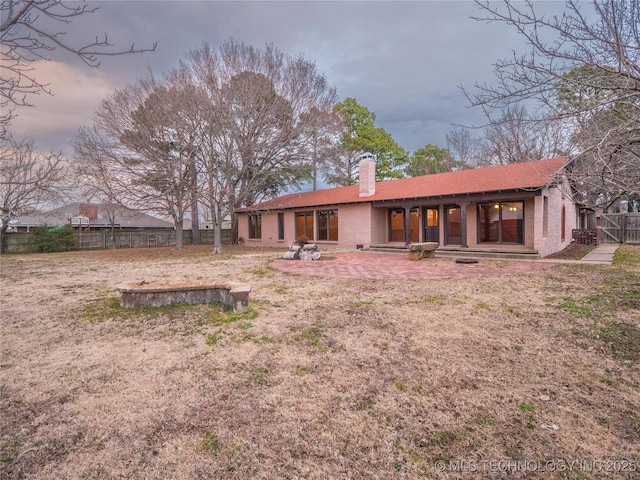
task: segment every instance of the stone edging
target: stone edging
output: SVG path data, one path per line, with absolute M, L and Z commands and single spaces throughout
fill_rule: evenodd
M 249 305 L 249 296 L 251 289 L 250 285 L 232 282 L 206 283 L 199 282 L 169 283 L 151 283 L 143 281 L 139 282 L 131 281 L 115 287 L 119 294 L 120 305 L 125 308 L 133 308 L 141 306 L 164 306 L 176 303 L 196 304 L 213 302 L 218 301 L 230 306 L 237 312 L 245 311 Z

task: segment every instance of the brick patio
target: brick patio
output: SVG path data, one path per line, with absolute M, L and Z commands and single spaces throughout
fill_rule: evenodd
M 465 265 L 456 263 L 453 259 L 434 258 L 417 261 L 408 260 L 408 255 L 384 253 L 360 252 L 345 252 L 337 253 L 327 252 L 319 261 L 307 261 L 278 259 L 270 263 L 270 267 L 283 272 L 305 276 L 313 276 L 335 278 L 368 278 L 372 279 L 403 278 L 435 278 L 444 277 L 498 275 L 506 274 L 521 273 L 548 268 L 553 264 L 527 261 L 482 260 L 475 264 Z

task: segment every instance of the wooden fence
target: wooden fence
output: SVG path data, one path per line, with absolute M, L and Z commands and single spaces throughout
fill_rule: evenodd
M 622 214 L 603 214 L 601 218 L 601 224 L 598 229 L 599 233 L 598 237 L 600 243 L 640 243 L 640 213 L 626 213 Z
M 143 248 L 175 246 L 176 238 L 176 232 L 171 230 L 142 230 L 138 231 L 121 231 L 113 234 L 109 231 L 74 232 L 75 243 L 71 250 L 91 250 L 123 248 Z M 8 233 L 6 237 L 7 253 L 23 253 L 32 251 L 31 246 L 33 233 Z M 214 244 L 214 230 L 200 230 L 201 244 Z M 222 231 L 222 244 L 231 244 L 231 230 L 226 229 Z M 183 245 L 192 245 L 192 231 L 183 231 Z

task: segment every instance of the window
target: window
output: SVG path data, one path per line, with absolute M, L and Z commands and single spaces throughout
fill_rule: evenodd
M 314 240 L 314 217 L 313 212 L 300 212 L 296 214 L 296 239 L 301 238 L 299 237 L 304 236 L 309 240 Z
M 414 242 L 415 243 L 420 241 L 420 212 L 419 208 L 415 207 L 410 209 L 410 227 L 409 238 L 410 242 Z
M 284 240 L 285 236 L 284 227 L 284 213 L 278 213 L 278 240 Z
M 523 244 L 523 226 L 524 222 L 523 209 L 523 202 L 495 202 L 487 204 L 480 204 L 478 207 L 478 232 L 479 242 L 502 243 L 512 243 Z
M 249 216 L 249 232 L 248 239 L 261 239 L 261 214 L 254 214 Z
M 546 238 L 548 237 L 548 230 L 549 208 L 549 198 L 545 196 L 543 198 L 543 237 Z
M 315 212 L 317 213 L 318 233 L 317 240 L 338 241 L 338 210 L 323 210 Z

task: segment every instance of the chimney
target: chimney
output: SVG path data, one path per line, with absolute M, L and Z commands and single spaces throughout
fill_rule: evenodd
M 359 164 L 359 197 L 368 197 L 375 194 L 375 173 L 376 175 L 374 157 L 372 154 L 367 152 L 362 155 Z
M 79 207 L 79 214 L 89 218 L 89 219 L 94 220 L 98 218 L 98 206 L 94 204 L 86 203 L 88 204 L 80 204 Z

